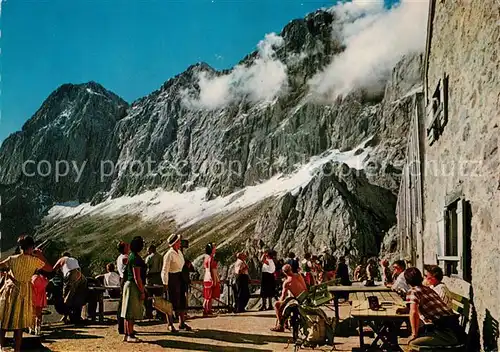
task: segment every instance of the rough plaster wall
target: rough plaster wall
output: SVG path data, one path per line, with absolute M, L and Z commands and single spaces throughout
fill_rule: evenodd
M 428 80 L 430 96 L 444 72 L 449 75 L 449 91 L 448 122 L 441 137 L 431 147 L 426 144 L 425 157 L 426 167 L 424 185 L 424 257 L 426 263 L 434 263 L 437 247 L 437 221 L 441 216 L 446 194 L 462 189 L 465 196 L 471 203 L 472 213 L 472 282 L 480 330 L 483 334 L 483 322 L 491 318 L 500 320 L 500 207 L 500 156 L 499 145 L 500 121 L 500 0 L 466 0 L 462 1 L 437 1 L 429 62 Z M 482 342 L 485 349 L 494 350 L 491 340 Z M 459 165 L 465 165 L 462 172 Z

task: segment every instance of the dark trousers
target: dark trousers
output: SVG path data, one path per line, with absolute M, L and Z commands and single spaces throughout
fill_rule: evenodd
M 236 277 L 235 292 L 235 306 L 236 312 L 244 312 L 249 301 L 250 297 L 249 280 L 249 276 L 245 274 L 241 274 Z

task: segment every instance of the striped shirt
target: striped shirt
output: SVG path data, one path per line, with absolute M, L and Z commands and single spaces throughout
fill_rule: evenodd
M 411 288 L 408 292 L 407 297 L 407 301 L 411 304 L 416 304 L 418 307 L 420 315 L 427 320 L 434 321 L 444 316 L 449 316 L 454 314 L 446 304 L 432 288 L 425 286 L 417 286 Z

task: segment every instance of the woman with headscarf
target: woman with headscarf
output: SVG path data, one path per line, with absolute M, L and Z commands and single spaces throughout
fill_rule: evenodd
M 205 270 L 204 281 L 203 279 L 204 289 L 203 293 L 204 299 L 203 305 L 204 311 L 204 316 L 210 316 L 212 313 L 212 300 L 220 298 L 221 291 L 220 286 L 220 281 L 218 275 L 217 266 L 217 262 L 215 259 L 216 247 L 214 243 L 209 243 L 206 247 L 206 253 L 203 265 Z
M 144 246 L 144 242 L 141 236 L 135 236 L 130 243 L 130 253 L 128 259 L 124 277 L 125 281 L 123 288 L 123 293 L 121 311 L 121 316 L 125 321 L 124 329 L 125 335 L 123 341 L 133 343 L 142 342 L 135 336 L 134 329 L 134 321 L 143 319 L 144 315 L 145 286 L 146 274 L 146 265 L 140 254 Z
M 40 269 L 48 272 L 52 272 L 52 267 L 45 258 L 41 251 L 34 248 L 34 239 L 30 236 L 22 236 L 18 239 L 18 243 L 21 253 L 16 255 L 10 256 L 6 259 L 0 262 L 0 269 L 8 269 L 9 272 L 4 285 L 0 291 L 0 319 L 1 323 L 0 334 L 0 349 L 5 346 L 5 331 L 14 331 L 15 349 L 16 352 L 21 351 L 22 337 L 23 330 L 32 326 L 34 313 L 33 306 L 33 290 L 31 282 L 32 277 L 35 271 Z

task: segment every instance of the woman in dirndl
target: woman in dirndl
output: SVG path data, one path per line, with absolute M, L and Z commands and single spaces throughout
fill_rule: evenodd
M 261 291 L 262 305 L 260 309 L 261 311 L 273 309 L 272 299 L 276 294 L 276 284 L 274 275 L 276 268 L 274 261 L 274 251 L 267 251 L 263 253 L 261 258 L 262 266 L 261 287 Z M 266 301 L 268 301 L 268 304 L 266 308 Z
M 41 269 L 47 272 L 52 272 L 52 267 L 47 261 L 42 253 L 39 249 L 34 249 L 34 239 L 30 236 L 21 236 L 18 240 L 18 245 L 20 249 L 20 253 L 9 257 L 0 263 L 0 269 L 9 270 L 5 284 L 0 290 L 0 319 L 1 323 L 0 334 L 0 351 L 5 345 L 5 335 L 6 331 L 14 331 L 15 349 L 16 352 L 21 351 L 22 337 L 23 330 L 31 327 L 34 315 L 33 300 L 33 290 L 31 280 L 35 271 Z
M 132 343 L 143 342 L 134 335 L 134 321 L 143 319 L 144 315 L 145 286 L 146 274 L 146 265 L 139 253 L 144 249 L 144 242 L 141 236 L 135 236 L 130 243 L 130 251 L 124 276 L 125 282 L 123 287 L 121 316 L 125 321 L 124 327 L 125 333 L 123 341 Z
M 220 281 L 218 275 L 217 266 L 217 262 L 215 259 L 216 247 L 214 243 L 209 243 L 206 247 L 206 254 L 203 265 L 205 269 L 204 284 L 204 289 L 203 293 L 204 299 L 203 305 L 204 313 L 203 311 L 204 316 L 210 316 L 212 313 L 212 299 L 219 299 L 221 294 Z

